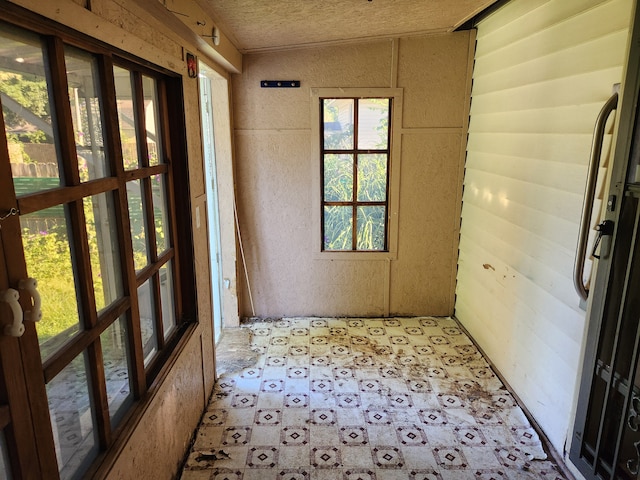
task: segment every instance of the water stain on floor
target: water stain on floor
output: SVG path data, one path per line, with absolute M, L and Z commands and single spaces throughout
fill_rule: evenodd
M 224 329 L 216 349 L 216 372 L 217 378 L 234 374 L 252 366 L 256 364 L 259 354 L 258 352 L 251 350 L 252 332 L 250 328 L 243 327 L 239 328 L 234 328 Z

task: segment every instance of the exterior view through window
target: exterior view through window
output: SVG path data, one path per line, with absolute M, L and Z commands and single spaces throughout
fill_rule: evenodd
M 391 114 L 392 102 L 390 98 L 322 98 L 321 103 L 321 129 L 322 221 L 322 251 L 352 251 L 383 252 L 388 250 L 388 218 Z

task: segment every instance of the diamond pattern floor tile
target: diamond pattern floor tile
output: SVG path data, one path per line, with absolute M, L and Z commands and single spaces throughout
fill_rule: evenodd
M 236 362 L 240 369 L 223 368 L 182 471 L 182 479 L 275 480 L 348 480 L 565 479 L 556 465 L 546 457 L 540 439 L 516 403 L 454 319 L 421 317 L 380 319 L 305 318 L 268 319 L 242 323 L 250 334 L 251 344 L 246 346 L 247 357 L 255 356 L 254 364 Z M 224 337 L 218 349 L 224 348 Z

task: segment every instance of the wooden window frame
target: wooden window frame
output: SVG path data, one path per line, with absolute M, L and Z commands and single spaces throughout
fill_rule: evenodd
M 391 121 L 393 117 L 393 99 L 386 97 L 376 97 L 389 101 L 389 124 L 386 147 L 382 149 L 362 149 L 357 146 L 360 126 L 359 111 L 359 102 L 366 98 L 356 97 L 341 97 L 339 99 L 354 100 L 353 135 L 353 147 L 349 149 L 328 149 L 324 147 L 324 101 L 334 99 L 333 97 L 326 98 L 322 97 L 320 101 L 320 124 L 319 122 L 321 144 L 320 148 L 321 162 L 321 180 L 320 184 L 323 191 L 321 195 L 321 238 L 325 238 L 324 206 L 342 206 L 351 208 L 352 228 L 352 235 L 351 250 L 328 250 L 322 244 L 322 251 L 379 252 L 388 252 L 388 235 L 389 217 L 385 214 L 383 248 L 376 250 L 359 249 L 357 245 L 358 241 L 358 207 L 365 206 L 383 206 L 388 213 L 389 187 L 389 172 L 391 160 L 391 133 L 393 126 Z M 324 164 L 326 154 L 351 155 L 353 160 L 352 167 L 352 199 L 347 201 L 329 201 L 324 198 L 325 171 Z M 365 154 L 382 154 L 386 155 L 385 199 L 381 201 L 358 201 L 358 188 L 359 156 Z
M 312 175 L 313 186 L 311 202 L 313 215 L 313 229 L 312 254 L 314 259 L 331 260 L 392 260 L 397 258 L 399 198 L 401 155 L 400 147 L 402 120 L 403 88 L 311 88 L 311 97 Z M 323 198 L 323 152 L 334 153 L 334 150 L 323 150 L 322 101 L 329 98 L 334 99 L 356 99 L 379 98 L 390 99 L 391 105 L 388 156 L 387 183 L 387 223 L 385 231 L 385 242 L 386 250 L 375 251 L 367 250 L 355 250 L 356 231 L 353 231 L 352 250 L 323 250 L 323 213 L 324 205 L 354 205 L 355 210 L 360 205 L 381 205 L 385 202 L 359 202 L 355 200 L 355 190 L 353 202 L 325 202 Z M 368 150 L 356 150 L 354 143 L 353 153 L 367 153 Z M 379 153 L 379 150 L 370 150 L 374 153 Z M 339 153 L 349 153 L 347 150 Z
M 85 474 L 90 475 L 107 470 L 138 421 L 182 350 L 196 330 L 197 310 L 186 142 L 186 130 L 181 76 L 45 19 L 10 4 L 0 15 L 1 21 L 41 36 L 53 84 L 51 102 L 57 121 L 55 125 L 62 166 L 60 187 L 23 196 L 17 199 L 20 216 L 60 204 L 67 206 L 69 238 L 79 255 L 75 264 L 76 275 L 85 281 L 77 282 L 81 329 L 68 343 L 41 363 L 38 346 L 22 347 L 20 357 L 28 374 L 25 386 L 39 398 L 23 402 L 16 414 L 24 411 L 34 418 L 33 430 L 40 454 L 37 462 L 43 472 L 55 470 L 56 459 L 52 446 L 51 426 L 48 416 L 45 386 L 77 356 L 86 352 L 90 391 L 99 453 Z M 142 72 L 156 79 L 159 115 L 164 163 L 128 171 L 123 169 L 113 73 L 114 64 Z M 110 176 L 84 182 L 80 181 L 75 145 L 74 130 L 69 103 L 65 64 L 65 45 L 82 50 L 96 59 L 99 91 L 102 100 L 105 159 L 109 164 Z M 103 193 L 112 196 L 116 218 L 123 295 L 102 311 L 97 312 L 91 274 L 83 205 L 84 198 Z M 163 174 L 170 235 L 167 249 L 156 254 L 155 224 L 149 242 L 152 253 L 147 267 L 135 274 L 126 191 L 126 182 L 134 178 L 146 182 L 145 195 L 151 198 L 150 177 Z M 129 373 L 133 404 L 124 415 L 115 431 L 111 430 L 100 335 L 126 314 L 130 363 Z M 140 328 L 137 287 L 148 279 L 156 279 L 161 267 L 172 264 L 176 327 L 167 339 L 163 336 L 159 281 L 152 280 L 155 301 L 158 348 L 153 360 L 145 370 Z M 6 267 L 10 278 L 26 278 L 24 267 L 17 261 Z M 154 224 L 153 211 L 146 210 L 148 223 Z M 146 145 L 146 138 L 139 145 Z

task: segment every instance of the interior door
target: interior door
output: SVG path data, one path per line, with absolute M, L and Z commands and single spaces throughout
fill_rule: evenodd
M 636 11 L 629 57 L 621 105 L 618 114 L 619 125 L 607 206 L 606 219 L 613 226 L 611 238 L 603 237 L 594 285 L 591 289 L 588 319 L 588 334 L 580 392 L 571 448 L 570 459 L 587 479 L 640 479 L 640 347 L 640 120 L 637 106 L 640 95 L 640 22 Z

